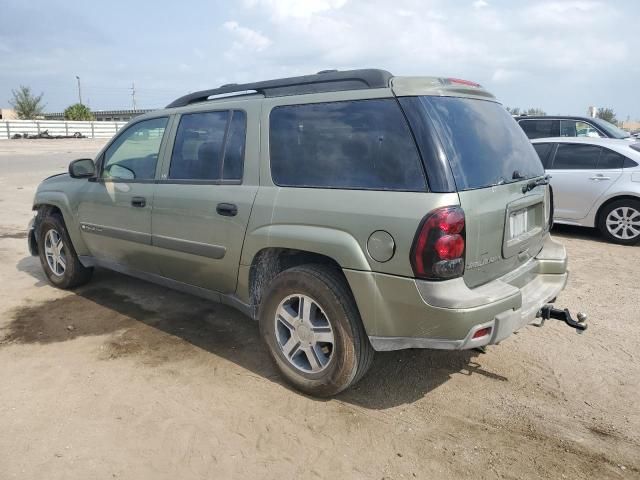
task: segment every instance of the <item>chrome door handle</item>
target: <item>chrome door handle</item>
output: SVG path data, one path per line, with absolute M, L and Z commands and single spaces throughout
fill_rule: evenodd
M 595 181 L 604 180 L 608 180 L 612 179 L 610 177 L 602 176 L 601 175 L 599 176 L 590 177 L 590 180 L 597 180 Z

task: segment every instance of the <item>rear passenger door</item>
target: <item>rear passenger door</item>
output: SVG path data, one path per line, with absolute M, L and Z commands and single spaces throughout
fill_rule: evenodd
M 593 145 L 585 144 L 559 143 L 554 158 L 548 170 L 552 177 L 551 182 L 554 194 L 554 217 L 560 219 L 579 220 L 586 217 L 595 203 L 611 186 L 621 174 L 624 157 L 608 149 Z
M 160 181 L 155 186 L 154 207 L 152 218 L 152 241 L 159 253 L 159 269 L 163 276 L 188 284 L 224 293 L 235 292 L 241 250 L 258 183 L 258 127 L 257 123 L 259 103 L 236 108 L 232 105 L 224 109 L 183 113 L 177 119 Z M 247 135 L 256 140 L 247 143 Z

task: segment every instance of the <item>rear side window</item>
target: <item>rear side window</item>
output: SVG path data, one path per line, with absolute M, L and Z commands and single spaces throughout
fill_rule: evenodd
M 533 145 L 535 150 L 543 164 L 544 168 L 548 168 L 549 164 L 549 155 L 553 147 L 553 143 L 537 143 Z
M 519 124 L 524 131 L 528 138 L 532 139 L 541 138 L 557 137 L 560 136 L 560 120 L 544 119 L 546 120 L 520 120 Z
M 623 168 L 633 168 L 638 166 L 638 163 L 632 159 L 626 158 L 624 160 Z
M 410 191 L 426 191 L 426 185 L 422 164 L 413 138 L 402 113 L 395 99 L 373 99 L 275 107 L 270 115 L 270 148 L 271 172 L 274 183 L 281 186 Z
M 556 153 L 553 164 L 553 169 L 595 169 L 597 165 L 600 152 L 600 147 L 590 145 L 570 144 L 559 144 Z
M 169 179 L 180 180 L 206 180 L 210 181 L 227 180 L 241 180 L 242 176 L 246 130 L 246 117 L 244 112 L 233 110 L 196 113 L 182 115 L 175 139 L 169 171 Z
M 621 169 L 624 163 L 625 157 L 622 155 L 606 148 L 602 148 L 601 151 L 597 166 L 597 169 Z

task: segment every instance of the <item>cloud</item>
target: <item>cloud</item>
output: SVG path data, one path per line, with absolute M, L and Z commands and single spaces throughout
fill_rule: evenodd
M 391 4 L 386 0 L 255 0 L 202 2 L 197 9 L 186 9 L 174 1 L 161 10 L 150 10 L 131 0 L 112 0 L 89 10 L 81 8 L 81 0 L 68 0 L 65 8 L 52 9 L 43 17 L 37 7 L 19 0 L 9 0 L 3 11 L 4 28 L 0 32 L 0 103 L 18 84 L 29 84 L 36 90 L 44 91 L 51 108 L 64 108 L 73 98 L 76 73 L 83 78 L 83 88 L 96 104 L 103 102 L 102 108 L 116 108 L 129 99 L 128 88 L 134 79 L 141 97 L 146 88 L 151 107 L 167 103 L 172 98 L 160 99 L 164 92 L 203 89 L 217 84 L 283 77 L 332 68 L 343 69 L 369 67 L 384 68 L 398 75 L 442 75 L 478 81 L 510 105 L 537 105 L 550 112 L 581 113 L 589 104 L 609 104 L 620 115 L 640 116 L 640 104 L 633 101 L 640 68 L 633 52 L 640 13 L 631 0 L 539 0 L 535 2 L 510 2 L 506 0 L 396 0 Z M 130 17 L 142 23 L 118 22 L 125 6 Z M 218 28 L 210 29 L 210 19 L 217 18 Z M 168 38 L 165 32 L 173 28 L 177 35 Z M 136 36 L 143 25 L 146 35 Z M 131 38 L 136 38 L 136 47 L 131 49 Z
M 339 9 L 347 3 L 347 0 L 246 0 L 245 4 L 248 8 L 261 7 L 270 11 L 273 19 L 280 20 L 292 18 L 308 18 L 316 14 L 326 12 L 332 10 Z
M 233 35 L 235 39 L 234 46 L 236 48 L 242 48 L 254 51 L 259 52 L 269 47 L 272 43 L 269 38 L 259 32 L 246 27 L 241 26 L 235 21 L 228 21 L 223 24 L 223 27 Z
M 508 69 L 499 68 L 494 71 L 491 77 L 491 81 L 498 83 L 503 83 L 510 82 L 515 79 L 522 76 L 524 74 L 521 72 L 516 70 L 512 70 Z

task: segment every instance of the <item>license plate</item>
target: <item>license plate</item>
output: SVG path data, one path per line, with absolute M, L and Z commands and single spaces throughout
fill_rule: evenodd
M 509 218 L 510 235 L 510 239 L 516 238 L 520 236 L 528 231 L 528 209 L 525 209 L 512 213 Z

